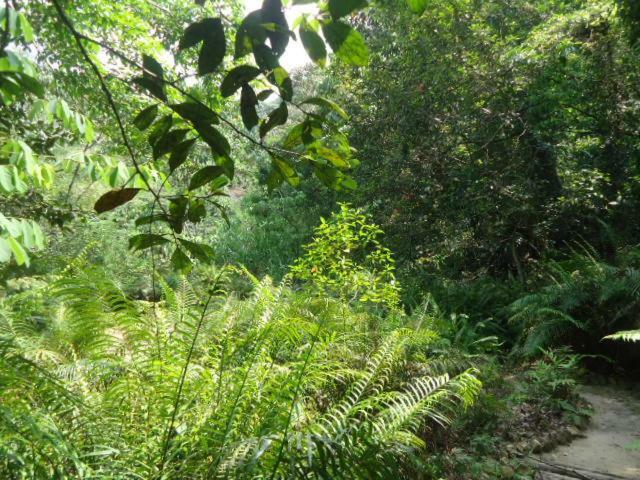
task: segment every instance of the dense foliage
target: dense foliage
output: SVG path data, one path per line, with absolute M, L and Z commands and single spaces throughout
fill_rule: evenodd
M 161 0 L 0 0 L 0 477 L 11 479 L 87 478 L 390 479 L 535 478 L 527 455 L 542 448 L 531 436 L 584 425 L 589 412 L 577 393 L 583 371 L 638 376 L 640 295 L 640 39 L 640 10 L 633 0 Z

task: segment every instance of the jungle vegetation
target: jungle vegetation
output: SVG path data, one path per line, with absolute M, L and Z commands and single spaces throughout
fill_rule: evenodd
M 1 0 L 0 4 L 0 477 L 10 479 L 405 479 L 534 478 L 526 457 L 532 446 L 511 449 L 521 430 L 542 431 L 562 425 L 582 425 L 588 415 L 575 390 L 583 375 L 638 378 L 640 329 L 640 9 L 634 0 L 129 0 Z M 533 423 L 519 424 L 521 411 L 532 411 Z

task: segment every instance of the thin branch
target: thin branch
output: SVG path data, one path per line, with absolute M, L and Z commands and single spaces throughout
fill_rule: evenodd
M 170 80 L 163 77 L 158 77 L 155 72 L 149 70 L 136 61 L 131 59 L 121 52 L 107 44 L 101 41 L 74 30 L 74 36 L 99 46 L 103 48 L 118 58 L 124 63 L 136 68 L 151 76 L 155 79 L 171 87 L 183 95 L 190 100 L 207 108 L 210 108 L 200 100 L 188 92 L 183 88 L 174 80 Z M 244 138 L 260 148 L 268 152 L 272 152 L 270 151 L 302 157 L 302 153 L 265 145 L 240 129 L 232 122 L 218 112 L 216 112 L 217 117 L 230 128 L 239 136 Z M 57 2 L 57 0 L 52 1 Z
M 131 159 L 137 174 L 141 177 L 145 185 L 149 191 L 154 196 L 160 207 L 164 212 L 159 196 L 154 190 L 141 169 L 135 153 L 129 139 L 116 103 L 104 77 L 95 63 L 90 56 L 82 42 L 85 37 L 77 31 L 61 6 L 58 0 L 51 0 L 59 16 L 73 37 L 82 55 L 91 68 L 98 79 L 102 90 L 115 119 L 123 141 Z
M 207 313 L 211 300 L 219 293 L 218 288 L 220 280 L 226 268 L 222 268 L 216 278 L 204 306 L 195 331 L 182 371 L 175 397 L 171 419 L 167 427 L 165 434 L 165 439 L 163 443 L 163 448 L 159 468 L 159 477 L 161 477 L 165 464 L 171 438 L 171 433 L 174 427 L 188 369 L 195 349 L 196 343 Z

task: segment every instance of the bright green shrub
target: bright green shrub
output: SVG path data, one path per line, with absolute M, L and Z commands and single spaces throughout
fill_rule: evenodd
M 329 293 L 350 302 L 357 301 L 383 305 L 389 308 L 397 308 L 400 298 L 400 290 L 395 279 L 395 264 L 390 251 L 381 244 L 379 238 L 384 232 L 359 210 L 352 209 L 346 204 L 341 204 L 339 212 L 333 214 L 329 220 L 322 219 L 320 225 L 314 230 L 314 241 L 305 247 L 306 253 L 299 259 L 291 270 L 293 277 L 310 283 L 322 294 Z

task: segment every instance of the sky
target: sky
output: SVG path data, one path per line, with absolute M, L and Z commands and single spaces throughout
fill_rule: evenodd
M 281 64 L 286 70 L 290 71 L 311 62 L 299 40 L 294 42 L 292 38 L 285 52 L 281 59 Z M 302 5 L 286 8 L 286 14 L 290 26 L 298 16 L 303 13 L 312 12 L 315 5 Z M 246 8 L 246 13 L 260 8 L 262 4 L 262 0 L 244 0 Z

